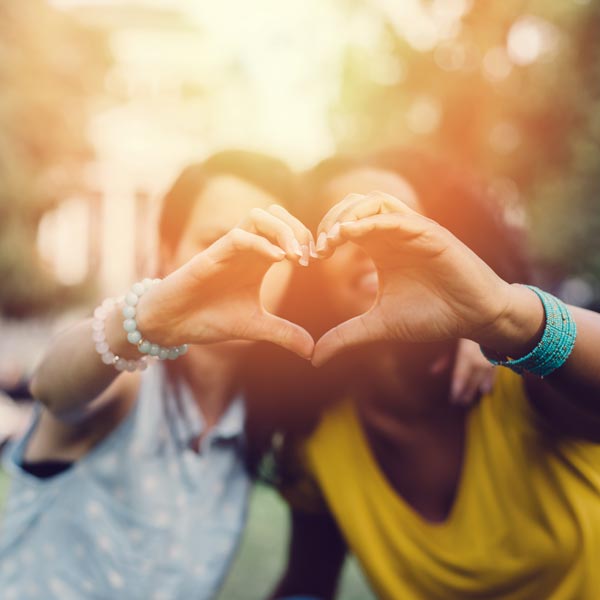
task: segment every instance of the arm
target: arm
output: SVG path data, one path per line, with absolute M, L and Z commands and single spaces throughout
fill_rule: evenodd
M 290 540 L 288 550 L 288 564 L 283 575 L 271 596 L 272 600 L 298 595 L 313 596 L 323 600 L 333 599 L 347 550 L 346 545 L 334 519 L 329 513 L 321 514 L 311 514 L 292 510 Z
M 314 344 L 309 334 L 300 327 L 267 312 L 261 304 L 260 289 L 263 277 L 272 264 L 287 258 L 299 262 L 298 243 L 307 244 L 312 237 L 305 227 L 279 207 L 273 207 L 268 211 L 256 210 L 238 227 L 233 229 L 171 274 L 141 297 L 136 307 L 138 328 L 153 342 L 165 346 L 173 346 L 185 343 L 204 344 L 236 339 L 271 341 L 307 357 L 311 355 Z M 119 375 L 113 367 L 104 365 L 96 353 L 91 337 L 90 320 L 75 326 L 60 336 L 44 357 L 33 378 L 32 392 L 56 418 L 66 420 L 80 420 L 89 414 L 89 406 L 120 396 L 121 380 L 127 379 L 128 374 Z M 106 321 L 106 336 L 111 351 L 126 358 L 140 357 L 136 348 L 127 341 L 120 309 L 114 309 Z
M 416 342 L 428 342 L 464 337 L 503 355 L 515 357 L 526 355 L 539 341 L 545 323 L 543 306 L 535 294 L 526 287 L 505 282 L 473 252 L 442 226 L 414 211 L 401 201 L 386 194 L 374 193 L 367 196 L 349 197 L 331 210 L 318 227 L 328 241 L 317 245 L 324 257 L 347 239 L 356 242 L 369 253 L 377 265 L 381 287 L 376 303 L 368 312 L 336 327 L 317 342 L 312 363 L 320 365 L 344 347 L 379 339 L 394 339 Z M 573 352 L 564 365 L 548 377 L 528 386 L 531 401 L 560 426 L 570 422 L 569 433 L 585 437 L 593 428 L 597 439 L 600 435 L 592 423 L 600 418 L 600 361 L 597 350 L 600 344 L 600 314 L 572 307 L 571 311 L 579 330 Z
M 57 418 L 64 421 L 79 421 L 105 404 L 119 398 L 126 387 L 127 373 L 120 374 L 114 367 L 103 364 L 95 349 L 92 337 L 91 319 L 86 319 L 60 334 L 51 345 L 34 373 L 30 386 L 31 395 L 38 400 Z M 123 318 L 119 309 L 114 309 L 106 320 L 105 332 L 111 348 L 117 354 L 127 359 L 140 358 L 136 348 L 127 341 L 122 325 Z

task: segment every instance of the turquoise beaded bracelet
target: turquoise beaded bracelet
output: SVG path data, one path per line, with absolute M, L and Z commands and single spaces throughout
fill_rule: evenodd
M 574 347 L 577 334 L 576 324 L 567 306 L 560 300 L 554 296 L 534 286 L 527 285 L 540 299 L 544 308 L 545 316 L 545 325 L 542 338 L 533 350 L 525 356 L 518 359 L 498 358 L 491 356 L 482 348 L 483 355 L 494 365 L 505 366 L 520 374 L 526 371 L 543 378 L 547 376 L 562 366 L 570 355 Z
M 174 360 L 188 351 L 188 344 L 172 347 L 165 347 L 155 344 L 144 338 L 137 327 L 136 316 L 136 307 L 140 297 L 154 285 L 160 282 L 160 279 L 154 279 L 147 278 L 134 284 L 131 289 L 124 298 L 125 304 L 123 311 L 124 320 L 123 327 L 127 334 L 127 338 L 129 342 L 137 347 L 140 353 L 155 357 L 163 360 L 167 359 Z

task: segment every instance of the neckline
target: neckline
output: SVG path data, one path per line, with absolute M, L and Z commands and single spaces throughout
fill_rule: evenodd
M 378 487 L 382 489 L 384 494 L 389 496 L 391 503 L 405 514 L 408 522 L 414 524 L 428 533 L 435 532 L 445 532 L 452 528 L 463 508 L 466 493 L 465 488 L 469 477 L 468 474 L 471 470 L 473 438 L 472 426 L 473 414 L 477 407 L 471 408 L 465 416 L 465 428 L 462 457 L 459 477 L 456 486 L 456 493 L 448 514 L 443 521 L 430 521 L 420 513 L 399 493 L 395 489 L 381 468 L 374 453 L 356 407 L 353 403 L 349 403 L 356 435 L 359 439 L 359 447 L 369 468 L 374 474 Z

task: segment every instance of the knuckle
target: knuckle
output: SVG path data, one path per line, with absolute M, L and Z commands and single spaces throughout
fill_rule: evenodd
M 259 219 L 263 216 L 264 212 L 262 209 L 255 207 L 251 209 L 249 213 L 249 217 L 253 220 L 255 220 Z
M 228 235 L 230 237 L 232 245 L 236 248 L 240 249 L 239 248 L 245 245 L 246 237 L 246 232 L 238 227 L 234 227 Z

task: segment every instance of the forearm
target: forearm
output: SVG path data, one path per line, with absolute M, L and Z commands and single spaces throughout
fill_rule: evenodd
M 578 402 L 583 398 L 600 414 L 600 360 L 598 352 L 600 345 L 600 314 L 580 308 L 568 306 L 577 327 L 577 337 L 571 354 L 563 365 L 544 379 L 544 383 L 566 399 Z M 512 290 L 510 304 L 494 325 L 485 331 L 480 333 L 476 341 L 483 346 L 501 354 L 515 358 L 525 355 L 533 349 L 541 338 L 545 323 L 544 310 L 539 298 L 530 290 L 523 286 L 511 286 Z
M 70 415 L 74 410 L 83 408 L 104 392 L 120 373 L 113 366 L 104 364 L 96 350 L 92 337 L 92 319 L 88 319 L 72 327 L 58 336 L 48 349 L 35 372 L 30 386 L 32 395 L 41 402 L 56 416 Z M 106 340 L 112 352 L 127 359 L 137 359 L 140 355 L 136 348 L 128 342 L 122 326 L 123 319 L 120 308 L 114 308 L 107 317 L 105 324 Z

